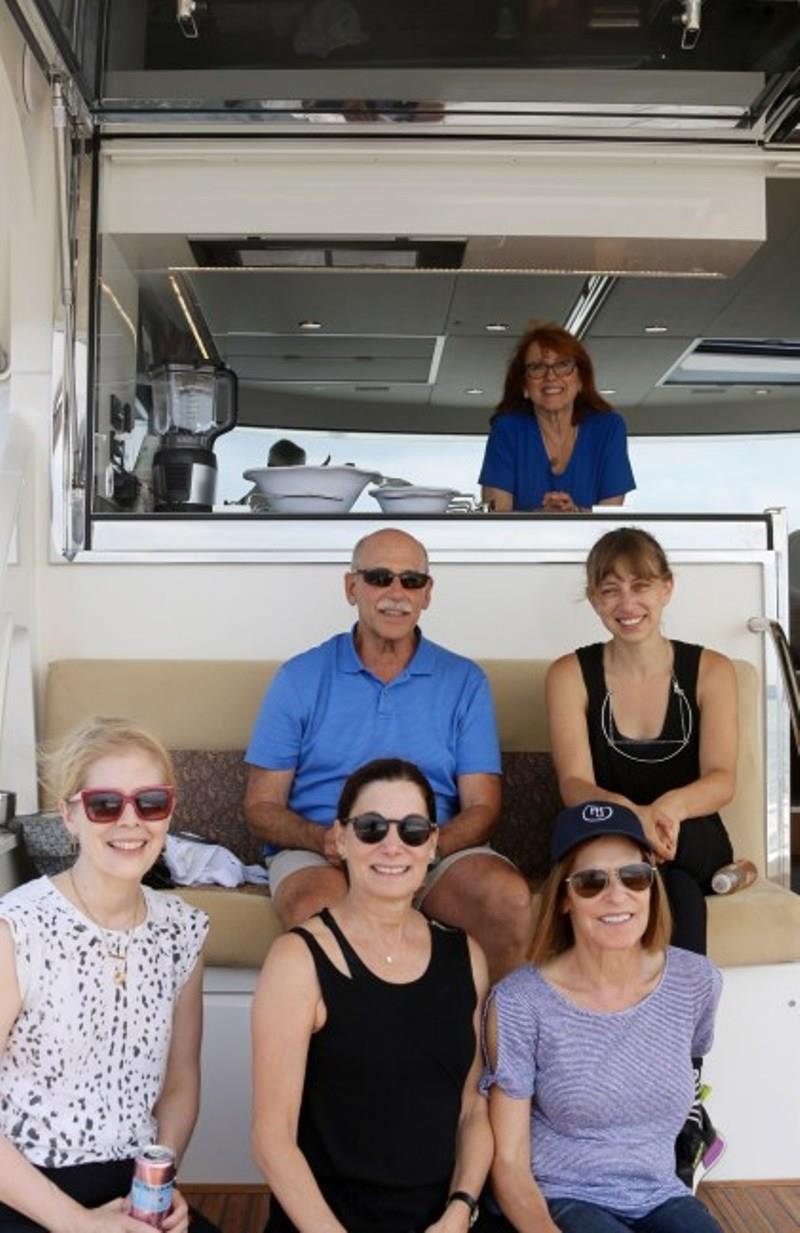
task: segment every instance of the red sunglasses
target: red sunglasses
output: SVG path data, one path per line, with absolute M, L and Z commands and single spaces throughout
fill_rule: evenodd
M 95 788 L 84 789 L 70 799 L 70 803 L 81 801 L 87 817 L 93 823 L 104 824 L 118 821 L 128 803 L 132 804 L 138 818 L 143 821 L 155 822 L 168 818 L 172 812 L 174 804 L 175 790 L 172 786 L 161 785 L 141 788 L 130 794 L 113 789 Z

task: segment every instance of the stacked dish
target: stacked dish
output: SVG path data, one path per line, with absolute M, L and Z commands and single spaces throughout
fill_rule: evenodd
M 378 503 L 385 513 L 398 514 L 418 513 L 425 514 L 437 514 L 446 512 L 452 499 L 460 495 L 456 490 L 445 488 L 437 488 L 412 485 L 396 486 L 385 485 L 379 488 L 370 490 L 370 494 Z
M 295 466 L 291 467 L 265 467 L 248 469 L 243 472 L 244 478 L 255 484 L 259 492 L 267 499 L 270 511 L 278 513 L 311 513 L 338 514 L 348 512 L 368 483 L 380 482 L 381 474 L 348 466 Z

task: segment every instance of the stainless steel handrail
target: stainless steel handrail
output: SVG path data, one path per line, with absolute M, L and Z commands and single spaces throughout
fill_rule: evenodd
M 775 650 L 789 703 L 791 724 L 797 751 L 800 752 L 800 688 L 794 666 L 790 644 L 782 625 L 778 621 L 764 617 L 752 617 L 748 622 L 748 628 L 755 633 L 765 633 L 770 635 Z

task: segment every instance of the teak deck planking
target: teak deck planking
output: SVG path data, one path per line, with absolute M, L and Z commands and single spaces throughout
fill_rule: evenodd
M 701 1187 L 698 1193 L 722 1227 L 724 1233 L 796 1233 L 800 1228 L 800 1180 L 781 1182 L 731 1182 L 709 1183 Z M 186 1186 L 183 1191 L 188 1201 L 225 1233 L 262 1233 L 268 1211 L 268 1194 L 265 1188 L 253 1186 Z

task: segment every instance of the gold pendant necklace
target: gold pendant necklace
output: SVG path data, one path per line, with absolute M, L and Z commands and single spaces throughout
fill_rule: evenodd
M 565 438 L 546 430 L 540 424 L 540 429 L 551 470 L 554 474 L 558 474 L 565 470 L 572 453 L 576 437 L 576 431 L 574 426 L 570 426 Z
M 77 885 L 72 868 L 69 868 L 68 874 L 73 891 L 88 918 L 102 931 L 102 937 L 106 955 L 114 964 L 112 980 L 116 987 L 124 988 L 127 980 L 127 962 L 131 936 L 139 910 L 138 897 L 130 925 L 121 934 L 116 931 L 111 931 L 99 922 L 88 906 Z M 113 940 L 108 936 L 113 933 Z

